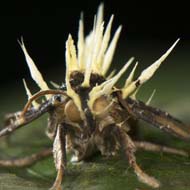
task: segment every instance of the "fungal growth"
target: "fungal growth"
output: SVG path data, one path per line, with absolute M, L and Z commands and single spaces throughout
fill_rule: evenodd
M 106 27 L 103 18 L 103 5 L 101 4 L 95 17 L 92 31 L 85 37 L 84 32 L 84 28 L 83 17 L 80 18 L 79 25 L 77 48 L 71 35 L 69 34 L 66 44 L 66 51 L 65 55 L 66 61 L 66 67 L 65 82 L 63 86 L 54 85 L 56 89 L 50 89 L 28 53 L 24 44 L 23 39 L 19 42 L 22 49 L 33 80 L 39 85 L 40 91 L 32 95 L 24 79 L 23 82 L 28 97 L 28 101 L 23 109 L 18 112 L 5 115 L 5 126 L 0 132 L 0 137 L 11 134 L 16 130 L 38 118 L 45 113 L 49 113 L 46 135 L 53 141 L 53 148 L 44 150 L 31 156 L 20 159 L 10 160 L 0 160 L 0 166 L 5 167 L 19 167 L 28 166 L 40 159 L 52 154 L 55 162 L 55 166 L 57 170 L 57 176 L 51 190 L 60 190 L 63 177 L 65 173 L 67 159 L 65 154 L 69 153 L 73 155 L 71 161 L 78 162 L 87 158 L 95 152 L 99 151 L 103 156 L 114 156 L 121 148 L 129 163 L 140 181 L 154 188 L 161 186 L 159 181 L 145 173 L 137 164 L 135 154 L 136 150 L 141 149 L 152 151 L 161 151 L 186 156 L 188 155 L 185 151 L 167 147 L 143 141 L 143 142 L 134 140 L 130 132 L 134 129 L 130 126 L 138 120 L 143 120 L 162 130 L 172 134 L 182 139 L 190 139 L 190 131 L 187 126 L 167 113 L 156 108 L 148 106 L 149 100 L 146 104 L 133 98 L 139 87 L 149 80 L 171 52 L 176 45 L 179 39 L 156 61 L 142 72 L 136 80 L 132 78 L 139 63 L 135 63 L 122 88 L 117 88 L 117 83 L 120 78 L 133 63 L 134 57 L 130 58 L 122 68 L 118 71 L 109 71 L 121 30 L 120 25 L 111 38 L 111 29 L 114 16 L 112 15 Z M 45 97 L 45 101 L 41 101 L 40 97 Z

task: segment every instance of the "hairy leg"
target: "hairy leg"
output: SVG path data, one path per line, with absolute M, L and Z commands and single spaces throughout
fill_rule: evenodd
M 26 167 L 31 165 L 35 163 L 40 160 L 52 155 L 52 148 L 48 148 L 43 150 L 38 153 L 32 154 L 31 156 L 27 156 L 22 158 L 16 159 L 4 160 L 0 160 L 0 167 Z
M 159 152 L 163 152 L 173 154 L 184 156 L 188 156 L 187 157 L 189 156 L 188 152 L 187 152 L 183 150 L 173 148 L 162 145 L 156 144 L 150 142 L 142 141 L 134 141 L 134 143 L 137 149 L 142 149 L 148 151 Z
M 38 118 L 43 114 L 49 111 L 52 107 L 52 106 L 51 102 L 48 102 L 48 101 L 40 105 L 40 107 L 36 109 L 32 107 L 23 114 L 21 111 L 13 113 L 7 114 L 5 117 L 5 126 L 4 128 L 0 130 L 0 137 L 10 134 L 17 129 L 29 123 Z
M 56 136 L 55 137 L 53 147 L 53 153 L 55 165 L 57 172 L 57 176 L 55 181 L 52 187 L 51 186 L 51 190 L 61 190 L 61 186 L 62 180 L 64 173 L 64 172 L 66 165 L 66 154 L 65 145 L 66 147 L 65 136 L 66 135 L 65 132 L 64 125 L 62 124 L 63 125 L 59 125 L 57 128 Z
M 119 101 L 124 108 L 129 112 L 131 116 L 137 119 L 145 121 L 160 129 L 173 135 L 184 140 L 189 140 L 190 138 L 190 127 L 186 125 L 182 122 L 172 116 L 168 113 L 156 108 L 149 106 L 144 103 L 140 101 L 129 98 L 125 99 L 126 100 L 122 99 L 121 95 L 118 91 L 118 97 Z
M 50 138 L 48 139 L 54 140 L 55 136 L 56 136 L 56 132 L 58 124 L 56 114 L 54 110 L 50 110 L 49 113 L 48 121 L 46 131 L 46 135 Z
M 148 175 L 144 172 L 143 171 L 138 165 L 136 161 L 135 153 L 136 149 L 135 145 L 132 140 L 123 130 L 119 129 L 119 136 L 121 144 L 121 146 L 123 149 L 125 154 L 128 159 L 130 165 L 134 170 L 139 180 L 140 181 L 154 188 L 158 188 L 160 185 L 159 181 L 155 179 L 155 178 Z

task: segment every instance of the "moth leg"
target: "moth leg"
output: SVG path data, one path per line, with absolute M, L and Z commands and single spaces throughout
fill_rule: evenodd
M 57 172 L 57 176 L 53 185 L 50 190 L 61 190 L 61 186 L 62 180 L 64 173 L 64 172 L 66 165 L 66 160 L 65 139 L 65 129 L 63 125 L 62 123 L 62 125 L 58 125 L 56 134 L 53 145 L 53 153 L 55 165 Z
M 155 178 L 148 175 L 144 172 L 143 171 L 139 166 L 136 161 L 135 153 L 136 149 L 135 145 L 129 136 L 123 131 L 119 129 L 119 134 L 121 145 L 121 146 L 123 149 L 125 154 L 128 159 L 130 165 L 134 170 L 139 180 L 140 181 L 154 188 L 158 188 L 160 185 L 159 181 L 155 179 Z
M 123 107 L 127 110 L 130 115 L 135 118 L 138 119 L 145 121 L 160 129 L 173 135 L 184 140 L 189 140 L 190 138 L 190 130 L 189 126 L 186 125 L 177 119 L 172 116 L 168 113 L 161 110 L 147 105 L 140 101 L 138 101 L 128 97 L 127 99 L 122 99 L 122 97 L 120 93 L 118 91 L 118 95 L 119 101 Z
M 169 154 L 174 154 L 182 156 L 186 156 L 187 157 L 189 156 L 188 152 L 187 152 L 183 150 L 173 148 L 162 145 L 157 144 L 149 142 L 143 141 L 134 141 L 134 143 L 137 149 L 142 149 L 146 151 L 160 152 L 171 153 Z
M 52 148 L 48 148 L 43 150 L 38 153 L 32 154 L 31 156 L 27 156 L 22 158 L 16 159 L 4 160 L 0 160 L 0 167 L 26 167 L 31 165 L 42 159 L 43 159 L 51 155 L 52 155 Z
M 43 114 L 49 111 L 52 107 L 52 103 L 47 101 L 39 106 L 40 107 L 36 109 L 32 107 L 33 108 L 28 109 L 23 115 L 21 111 L 9 114 L 8 113 L 5 117 L 5 126 L 4 128 L 0 130 L 0 137 L 7 135 L 11 133 L 15 130 L 29 123 L 38 118 Z
M 47 125 L 46 132 L 45 132 L 49 139 L 54 140 L 55 136 L 56 136 L 56 132 L 58 124 L 56 116 L 54 112 L 52 111 L 50 111 L 49 114 L 48 121 Z

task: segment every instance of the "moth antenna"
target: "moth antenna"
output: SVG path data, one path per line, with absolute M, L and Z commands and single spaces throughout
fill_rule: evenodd
M 148 100 L 147 99 L 146 105 L 150 105 L 151 102 L 156 92 L 156 89 L 154 89 L 151 95 Z
M 111 64 L 113 57 L 116 47 L 120 34 L 122 27 L 123 26 L 119 26 L 115 33 L 113 38 L 109 46 L 107 51 L 106 51 L 102 67 L 102 74 L 105 76 Z
M 49 94 L 53 95 L 60 94 L 64 95 L 68 97 L 66 93 L 64 91 L 60 90 L 43 90 L 45 91 L 40 91 L 35 94 L 29 99 L 24 108 L 21 114 L 22 115 L 23 115 L 27 112 L 28 108 L 32 105 L 33 101 L 34 101 L 46 95 L 51 95 Z
M 32 95 L 26 83 L 25 79 L 23 79 L 24 88 L 25 88 L 27 96 L 28 96 L 28 101 L 32 96 Z M 35 101 L 33 101 L 32 104 L 34 107 L 34 108 L 38 108 L 39 106 L 39 104 Z
M 18 42 L 25 56 L 25 59 L 29 68 L 30 72 L 32 78 L 40 88 L 42 90 L 48 90 L 49 88 L 45 81 L 44 81 L 43 77 L 38 69 L 35 64 L 31 57 L 29 55 L 24 44 L 23 38 L 22 36 L 20 42 L 18 39 Z M 47 99 L 51 97 L 52 96 L 48 95 L 46 97 Z
M 143 70 L 141 74 L 137 80 L 133 81 L 130 85 L 125 88 L 122 89 L 122 96 L 124 99 L 128 97 L 133 91 L 135 91 L 136 88 L 144 83 L 150 79 L 161 64 L 167 57 L 169 55 L 176 45 L 178 43 L 179 39 L 177 39 L 175 43 L 167 50 L 165 54 L 164 54 L 156 61 L 150 66 L 147 69 Z

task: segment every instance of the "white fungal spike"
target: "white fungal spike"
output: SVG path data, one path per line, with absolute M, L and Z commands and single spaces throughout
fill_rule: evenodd
M 104 4 L 102 2 L 98 8 L 97 15 L 96 28 L 97 30 L 99 28 L 103 21 L 104 11 L 103 13 L 104 8 Z
M 32 96 L 32 95 L 28 87 L 27 86 L 25 79 L 23 79 L 23 83 L 26 91 L 27 97 L 28 95 L 28 101 Z M 38 108 L 39 106 L 39 104 L 34 100 L 32 103 L 32 105 L 35 107 L 33 108 Z
M 61 86 L 58 84 L 52 81 L 50 81 L 50 83 L 54 88 L 59 89 Z
M 102 67 L 102 74 L 105 76 L 111 64 L 116 47 L 117 43 L 117 42 L 119 38 L 120 33 L 122 28 L 120 25 L 119 27 L 115 33 L 115 34 L 112 40 L 106 53 L 104 59 Z
M 74 43 L 74 42 L 71 35 L 69 33 L 68 39 L 66 43 L 66 60 L 67 72 L 70 72 L 74 70 L 78 70 L 78 67 L 76 53 L 76 49 Z
M 110 74 L 106 77 L 107 80 L 111 79 L 115 74 L 116 72 L 115 68 L 114 70 L 112 70 Z
M 101 69 L 97 63 L 99 53 L 102 42 L 103 34 L 103 24 L 104 26 L 103 19 L 103 4 L 101 4 L 98 9 L 97 17 L 95 16 L 94 20 L 94 24 L 93 29 L 89 36 L 88 35 L 86 39 L 85 50 L 85 59 L 87 59 L 83 62 L 86 62 L 85 67 L 85 73 L 84 80 L 82 86 L 87 87 L 89 86 L 90 76 L 92 72 L 99 73 L 100 75 L 100 71 Z
M 93 29 L 92 31 L 86 39 L 86 45 L 85 60 L 86 58 L 85 63 L 86 63 L 85 66 L 84 80 L 82 84 L 83 87 L 89 87 L 90 83 L 90 78 L 92 70 L 92 66 L 94 55 L 95 57 L 94 53 L 94 49 L 96 42 L 95 40 L 96 36 L 96 16 L 95 14 L 94 21 Z
M 141 87 L 141 86 L 137 88 L 130 96 L 132 99 L 136 100 L 138 98 L 136 98 L 139 91 Z
M 136 63 L 128 78 L 126 80 L 124 87 L 125 88 L 132 82 L 134 75 L 136 69 L 138 65 L 138 62 L 136 62 Z
M 161 64 L 168 56 L 174 48 L 178 42 L 179 40 L 178 38 L 175 43 L 170 47 L 164 55 L 163 55 L 155 62 L 149 67 L 142 72 L 139 78 L 139 79 L 141 82 L 142 83 L 146 82 L 148 80 L 152 77 L 155 72 L 159 67 Z
M 115 76 L 108 80 L 104 86 L 103 92 L 104 94 L 108 94 L 110 93 L 112 88 L 123 74 L 131 64 L 133 62 L 134 58 L 133 56 L 124 66 Z
M 77 55 L 75 48 L 71 35 L 70 34 L 66 43 L 66 78 L 67 94 L 71 97 L 81 113 L 83 114 L 80 98 L 78 94 L 71 88 L 70 79 L 70 74 L 74 71 L 78 71 L 84 73 L 84 79 L 81 85 L 83 87 L 90 87 L 90 78 L 93 73 L 97 74 L 104 77 L 107 80 L 101 84 L 94 87 L 92 89 L 89 93 L 88 105 L 93 113 L 93 105 L 95 100 L 100 97 L 104 95 L 108 95 L 113 92 L 114 86 L 121 76 L 126 70 L 133 60 L 132 57 L 127 64 L 113 77 L 113 73 L 106 78 L 107 73 L 110 67 L 122 27 L 119 26 L 114 35 L 111 41 L 110 39 L 111 33 L 111 29 L 114 15 L 112 15 L 104 32 L 103 9 L 103 4 L 101 4 L 98 9 L 97 15 L 94 17 L 94 21 L 93 30 L 84 38 L 84 28 L 83 17 L 81 16 L 79 23 L 79 27 L 77 47 Z M 134 74 L 137 67 L 138 63 L 136 63 L 129 76 L 126 80 L 125 84 L 122 90 L 122 95 L 124 99 L 134 93 L 140 86 L 152 77 L 155 72 L 170 53 L 179 40 L 177 40 L 169 50 L 159 59 L 149 67 L 143 71 L 137 80 L 133 81 Z
M 85 59 L 87 60 L 83 61 L 87 63 L 85 65 L 85 69 L 84 80 L 82 85 L 83 87 L 87 87 L 89 86 L 90 76 L 92 72 L 99 73 L 100 75 L 100 70 L 102 69 L 98 67 L 97 61 L 100 48 L 102 43 L 103 29 L 103 4 L 101 4 L 98 10 L 97 17 L 95 16 L 94 20 L 94 24 L 93 31 L 89 34 L 91 35 L 87 36 L 85 46 Z
M 84 70 L 85 67 L 84 62 L 84 50 L 85 46 L 84 35 L 84 27 L 83 14 L 81 14 L 81 17 L 79 22 L 79 26 L 78 39 L 77 47 L 78 51 L 78 64 L 80 69 L 83 70 Z
M 109 40 L 110 40 L 111 28 L 114 16 L 112 15 L 106 28 L 106 30 L 103 37 L 101 46 L 99 54 L 97 58 L 97 64 L 100 69 L 102 67 L 104 55 L 108 46 Z M 101 72 L 100 74 L 102 74 Z
M 141 85 L 150 79 L 161 64 L 171 52 L 176 45 L 179 40 L 179 39 L 166 51 L 167 52 L 163 55 L 156 61 L 150 66 L 147 69 L 143 70 L 141 74 L 137 80 L 133 82 L 128 86 L 127 87 L 122 89 L 122 94 L 123 98 L 125 98 L 129 96 L 139 85 Z
M 101 69 L 97 63 L 98 55 L 101 47 L 102 41 L 102 37 L 104 25 L 104 23 L 102 23 L 98 28 L 96 31 L 94 42 L 95 42 L 94 45 L 92 57 L 92 68 L 93 72 L 98 73 L 100 74 L 101 72 L 100 71 Z
M 32 79 L 33 79 L 40 88 L 42 90 L 47 90 L 49 89 L 40 72 L 37 68 L 34 62 L 30 56 L 29 55 L 24 44 L 23 38 L 21 38 L 21 41 L 18 41 L 22 49 L 25 56 L 26 61 L 30 71 Z M 46 99 L 47 98 L 51 97 L 51 95 L 46 95 Z
M 119 36 L 122 27 L 119 27 L 114 36 L 109 46 L 109 43 L 112 23 L 113 21 L 113 15 L 112 15 L 106 28 L 105 32 L 104 32 L 103 9 L 104 7 L 102 3 L 98 9 L 97 14 L 94 18 L 94 22 L 93 29 L 88 36 L 84 37 L 84 29 L 83 16 L 81 16 L 79 23 L 79 27 L 77 47 L 77 56 L 75 49 L 73 41 L 70 35 L 66 43 L 67 49 L 67 56 L 66 61 L 67 67 L 67 71 L 66 77 L 69 77 L 70 73 L 75 70 L 80 71 L 84 73 L 84 80 L 82 84 L 83 87 L 89 87 L 90 83 L 90 79 L 91 73 L 96 73 L 100 75 L 105 75 L 109 68 L 111 63 L 116 46 Z
M 93 112 L 93 107 L 94 101 L 103 95 L 108 95 L 112 92 L 113 88 L 113 87 L 122 75 L 127 69 L 131 64 L 134 59 L 133 57 L 132 57 L 115 76 L 110 79 L 106 81 L 100 85 L 94 87 L 89 94 L 89 98 L 88 105 Z
M 156 92 L 156 89 L 154 89 L 151 95 L 148 100 L 147 99 L 146 105 L 150 105 L 151 102 Z
M 66 43 L 66 55 L 65 53 L 66 61 L 66 76 L 65 80 L 67 88 L 67 92 L 68 96 L 70 96 L 73 100 L 75 104 L 79 110 L 82 115 L 83 113 L 81 106 L 80 98 L 79 97 L 72 88 L 70 84 L 70 75 L 73 70 L 77 70 L 77 64 L 76 53 L 73 41 L 71 36 L 70 34 Z

